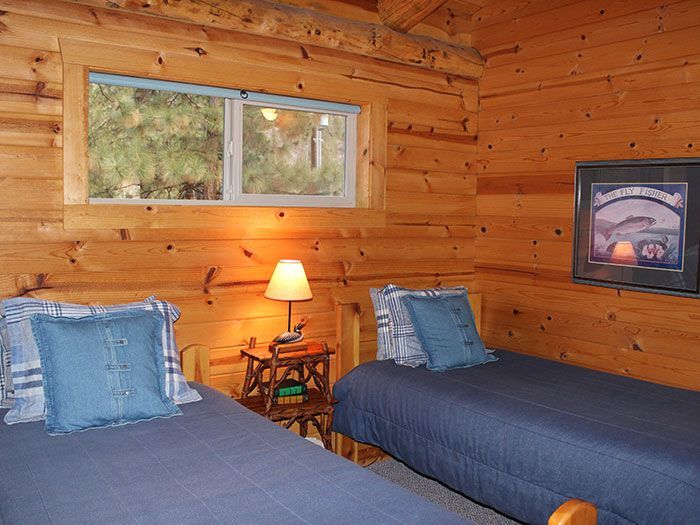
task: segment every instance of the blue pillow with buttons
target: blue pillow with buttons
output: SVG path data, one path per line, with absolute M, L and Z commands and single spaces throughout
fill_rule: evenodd
M 99 313 L 80 318 L 61 318 L 40 314 L 31 316 L 32 330 L 38 346 L 42 369 L 46 416 L 45 429 L 51 435 L 66 434 L 81 430 L 121 425 L 158 418 L 165 418 L 181 414 L 177 406 L 165 395 L 162 332 L 163 317 L 153 310 Z
M 409 313 L 417 336 L 428 357 L 426 368 L 433 371 L 443 371 L 458 368 L 464 368 L 498 360 L 495 356 L 488 354 L 477 331 L 472 310 L 466 295 L 457 296 L 406 296 L 401 299 Z

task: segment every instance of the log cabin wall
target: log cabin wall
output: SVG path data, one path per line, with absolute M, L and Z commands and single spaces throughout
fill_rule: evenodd
M 361 301 L 369 312 L 362 316 L 365 334 L 374 330 L 367 288 L 391 281 L 415 287 L 472 283 L 474 275 L 474 246 L 477 83 L 434 72 L 286 42 L 55 1 L 0 0 L 0 296 L 22 295 L 81 303 L 112 303 L 139 300 L 153 293 L 182 307 L 182 317 L 176 326 L 180 346 L 198 342 L 212 348 L 212 385 L 226 392 L 237 393 L 244 373 L 238 350 L 252 336 L 265 343 L 286 327 L 286 304 L 263 299 L 266 283 L 278 258 L 299 258 L 304 262 L 315 300 L 294 305 L 294 317 L 308 317 L 307 337 L 335 341 L 334 303 L 339 299 Z M 251 209 L 246 221 L 203 219 L 186 206 L 161 220 L 160 216 L 130 221 L 123 207 L 113 220 L 74 217 L 66 224 L 62 151 L 66 142 L 79 139 L 64 133 L 64 77 L 62 46 L 75 50 L 77 41 L 94 60 L 104 59 L 106 48 L 127 67 L 147 68 L 161 78 L 188 74 L 184 80 L 207 83 L 211 72 L 220 78 L 228 66 L 256 78 L 259 90 L 266 87 L 259 71 L 266 67 L 272 93 L 318 97 L 324 91 L 338 101 L 372 102 L 386 114 L 382 128 L 370 130 L 385 143 L 369 152 L 372 169 L 386 176 L 385 211 L 377 215 L 358 208 L 344 219 L 304 220 L 304 210 Z M 246 87 L 246 78 L 231 78 L 231 87 Z M 144 209 L 137 206 L 133 216 L 143 217 Z M 375 351 L 367 345 L 365 360 Z M 207 207 L 208 213 L 216 214 L 217 207 Z
M 700 388 L 700 301 L 571 284 L 570 278 L 573 211 L 574 161 L 593 160 L 700 156 L 700 1 L 610 0 L 611 1 L 537 0 L 529 2 L 493 0 L 475 15 L 471 43 L 485 55 L 486 67 L 480 85 L 476 265 L 478 289 L 484 293 L 483 331 L 488 344 L 606 371 L 694 389 Z

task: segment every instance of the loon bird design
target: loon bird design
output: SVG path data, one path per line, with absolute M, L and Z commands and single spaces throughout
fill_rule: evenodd
M 277 336 L 274 340 L 274 342 L 282 344 L 288 344 L 302 341 L 304 336 L 300 330 L 305 326 L 306 322 L 300 322 L 293 327 L 293 332 L 286 331 Z

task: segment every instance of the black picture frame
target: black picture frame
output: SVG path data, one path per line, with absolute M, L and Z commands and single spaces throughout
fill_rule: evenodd
M 599 161 L 577 162 L 575 177 L 575 206 L 572 275 L 574 283 L 690 297 L 700 297 L 700 158 L 659 159 Z

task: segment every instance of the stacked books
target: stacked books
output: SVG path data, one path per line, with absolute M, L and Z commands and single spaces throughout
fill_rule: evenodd
M 276 402 L 273 404 L 281 405 L 288 404 L 303 403 L 308 401 L 308 395 L 296 395 L 292 396 L 282 396 L 275 399 Z
M 295 379 L 287 378 L 278 384 L 273 393 L 273 404 L 287 404 L 300 403 L 308 401 L 308 394 L 307 385 Z

